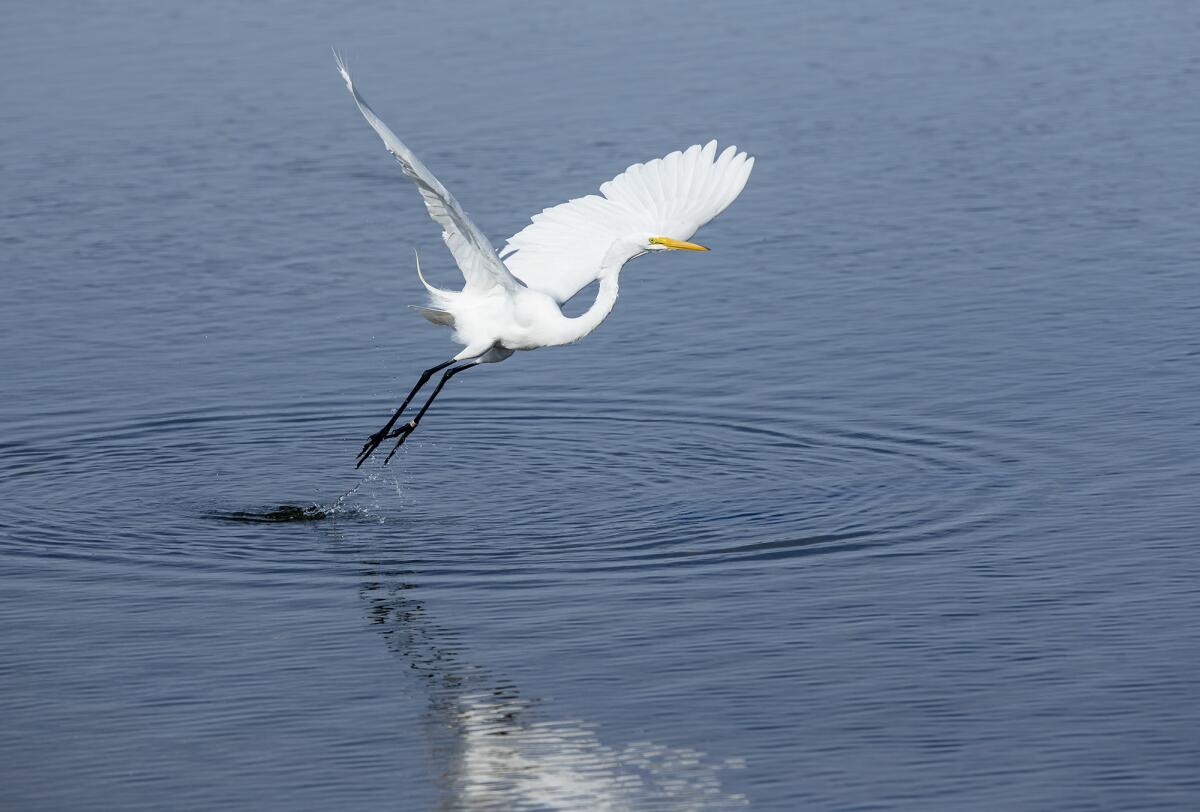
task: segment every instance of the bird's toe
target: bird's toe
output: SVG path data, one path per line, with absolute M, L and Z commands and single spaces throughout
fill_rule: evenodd
M 410 421 L 397 428 L 387 435 L 388 439 L 399 437 L 412 432 L 416 427 L 415 419 Z

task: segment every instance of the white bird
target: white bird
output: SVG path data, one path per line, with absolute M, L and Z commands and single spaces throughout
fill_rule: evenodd
M 509 238 L 499 254 L 446 188 L 375 114 L 355 87 L 343 59 L 335 52 L 337 67 L 363 116 L 419 189 L 431 218 L 444 230 L 442 236 L 466 281 L 462 291 L 441 290 L 427 283 L 417 257 L 417 274 L 429 293 L 429 306 L 415 308 L 430 321 L 454 328 L 454 339 L 465 348 L 448 360 L 426 370 L 388 422 L 365 443 L 356 463 L 359 467 L 385 439 L 398 438 L 385 464 L 415 429 L 447 381 L 455 375 L 478 364 L 502 362 L 516 351 L 571 344 L 587 336 L 603 322 L 616 304 L 620 271 L 629 260 L 648 252 L 662 250 L 710 250 L 687 240 L 735 200 L 748 180 L 755 159 L 728 146 L 718 157 L 715 140 L 633 166 L 600 187 L 600 195 L 589 195 L 543 210 L 521 231 Z M 564 315 L 559 306 L 598 279 L 598 293 L 592 306 L 578 318 Z M 392 429 L 412 400 L 435 373 L 446 369 L 427 401 L 407 423 Z

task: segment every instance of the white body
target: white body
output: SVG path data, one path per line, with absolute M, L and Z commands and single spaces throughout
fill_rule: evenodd
M 529 287 L 510 290 L 498 285 L 486 287 L 466 286 L 459 292 L 447 291 L 428 286 L 432 308 L 423 312 L 434 322 L 442 321 L 439 313 L 447 314 L 454 329 L 454 339 L 465 347 L 457 358 L 473 357 L 479 348 L 491 348 L 486 361 L 498 361 L 516 351 L 569 344 L 584 338 L 601 324 L 615 305 L 618 294 L 618 275 L 626 260 L 621 257 L 627 250 L 617 250 L 610 264 L 598 269 L 599 289 L 593 305 L 579 317 L 568 317 L 562 313 L 559 303 L 551 294 Z M 630 247 L 630 256 L 641 252 L 641 247 Z

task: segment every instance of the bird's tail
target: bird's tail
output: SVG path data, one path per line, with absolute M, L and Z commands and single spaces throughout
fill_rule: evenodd
M 455 325 L 453 315 L 447 311 L 415 305 L 409 305 L 409 307 L 415 310 L 433 324 L 448 326 L 453 328 Z

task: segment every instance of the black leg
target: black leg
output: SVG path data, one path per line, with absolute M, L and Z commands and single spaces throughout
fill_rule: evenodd
M 388 436 L 394 425 L 417 393 L 434 374 L 454 363 L 454 358 L 424 371 L 416 384 L 385 426 L 377 432 L 372 435 L 364 445 L 357 459 L 356 468 L 361 466 Z
M 385 466 L 411 433 L 416 429 L 420 421 L 447 382 L 454 376 L 460 372 L 478 365 L 478 361 L 472 361 L 450 369 L 446 371 L 427 400 L 412 420 L 389 434 L 389 438 L 395 437 L 399 438 L 396 444 L 385 459 Z

